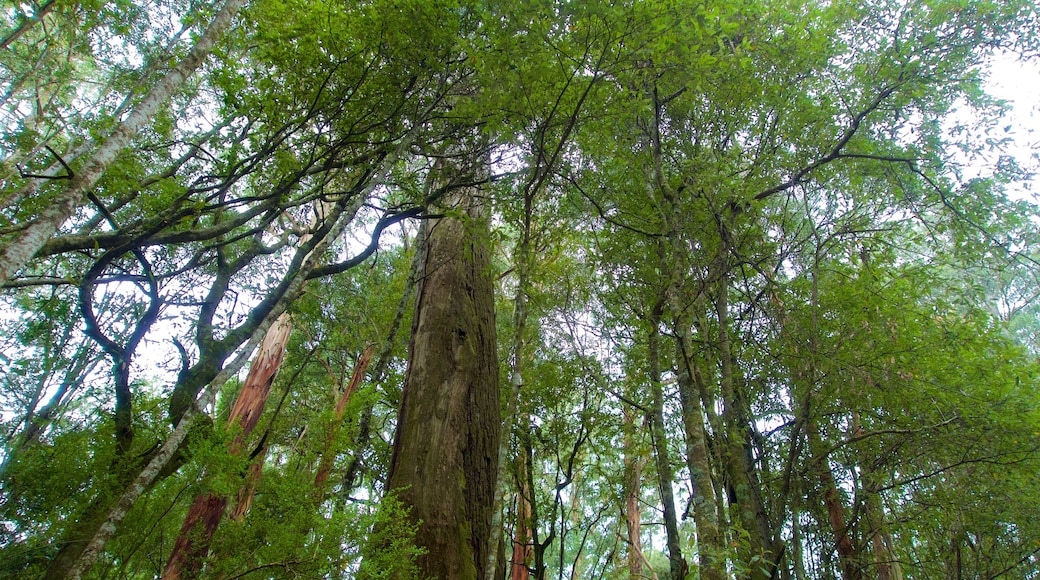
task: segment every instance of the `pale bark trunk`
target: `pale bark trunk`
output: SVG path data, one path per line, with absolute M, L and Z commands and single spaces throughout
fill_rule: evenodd
M 24 229 L 0 251 L 0 286 L 13 278 L 84 201 L 86 193 L 92 189 L 107 169 L 141 129 L 153 120 L 159 109 L 204 61 L 228 27 L 245 0 L 227 0 L 183 60 L 167 73 L 142 99 L 128 116 L 98 148 L 68 182 L 64 190 Z
M 196 415 L 202 414 L 204 409 L 212 403 L 220 389 L 244 364 L 268 325 L 262 323 L 254 334 L 254 337 L 238 357 L 212 380 L 204 393 L 181 417 L 176 426 L 159 450 L 110 509 L 107 518 L 100 524 L 89 543 L 77 550 L 72 562 L 62 568 L 60 572 L 53 576 L 48 572 L 48 577 L 78 580 L 87 572 L 104 549 L 108 541 L 114 534 L 138 498 L 156 482 L 186 439 Z
M 487 224 L 475 192 L 468 189 L 456 191 L 451 203 L 470 218 L 466 221 L 447 216 L 430 223 L 422 251 L 424 255 L 417 293 L 409 362 L 398 420 L 387 487 L 410 511 L 411 519 L 420 522 L 416 543 L 427 552 L 416 559 L 420 574 L 437 578 L 480 579 L 487 564 L 501 425 L 492 279 L 487 241 Z

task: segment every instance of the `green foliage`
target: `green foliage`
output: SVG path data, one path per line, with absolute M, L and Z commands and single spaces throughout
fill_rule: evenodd
M 1040 443 L 1037 208 L 1008 197 L 1033 171 L 1027 160 L 1013 157 L 998 103 L 984 92 L 988 61 L 999 53 L 1036 54 L 1037 8 L 1028 1 L 817 2 L 769 1 L 537 2 L 260 0 L 248 3 L 210 57 L 111 165 L 89 199 L 4 291 L 0 314 L 0 482 L 0 574 L 39 575 L 68 542 L 77 518 L 122 493 L 113 465 L 136 472 L 172 429 L 167 413 L 201 393 L 277 305 L 292 313 L 295 330 L 263 416 L 243 455 L 229 455 L 224 420 L 242 376 L 229 380 L 174 462 L 135 505 L 90 577 L 142 577 L 160 574 L 192 498 L 207 490 L 233 499 L 262 437 L 267 456 L 252 508 L 243 520 L 221 523 L 204 573 L 211 576 L 415 578 L 412 562 L 421 549 L 405 507 L 383 494 L 406 367 L 412 306 L 407 297 L 418 219 L 371 233 L 404 212 L 425 218 L 447 194 L 428 177 L 446 156 L 476 159 L 490 223 L 500 353 L 504 385 L 520 384 L 506 462 L 505 552 L 529 466 L 541 572 L 578 577 L 627 577 L 623 488 L 631 454 L 648 460 L 639 480 L 645 554 L 662 579 L 670 566 L 659 549 L 660 478 L 648 429 L 653 399 L 650 335 L 657 340 L 666 446 L 672 458 L 686 561 L 711 553 L 738 576 L 836 577 L 843 567 L 825 498 L 829 473 L 865 576 L 878 572 L 877 537 L 907 579 L 952 575 L 957 549 L 960 577 L 1035 577 Z M 178 0 L 12 4 L 1 13 L 0 126 L 0 245 L 50 207 L 66 180 L 26 176 L 81 171 L 86 154 L 189 49 L 220 6 Z M 125 459 L 114 448 L 112 355 L 87 334 L 91 310 L 104 336 L 125 345 L 153 301 L 161 312 L 129 354 L 134 440 Z M 694 413 L 702 426 L 720 533 L 710 546 L 693 524 L 689 431 Z M 367 344 L 379 353 L 332 438 L 333 406 Z M 334 465 L 323 500 L 314 499 L 314 471 L 327 450 Z M 680 401 L 679 380 L 689 380 L 695 401 Z M 378 251 L 348 269 L 371 243 Z

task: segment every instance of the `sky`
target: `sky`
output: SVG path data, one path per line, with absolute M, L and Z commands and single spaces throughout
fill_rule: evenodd
M 1024 62 L 1008 54 L 994 58 L 986 91 L 998 98 L 1008 101 L 1012 108 L 1008 113 L 1004 127 L 1008 129 L 1006 134 L 1014 140 L 1010 151 L 1020 163 L 1040 171 L 1040 61 Z M 1015 198 L 1028 199 L 1040 205 L 1040 176 L 1034 176 L 1023 184 L 1012 187 L 1009 191 Z

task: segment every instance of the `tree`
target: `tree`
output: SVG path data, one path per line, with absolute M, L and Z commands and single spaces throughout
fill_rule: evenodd
M 458 213 L 459 217 L 447 217 L 428 222 L 423 245 L 409 358 L 387 484 L 418 524 L 417 544 L 427 552 L 418 559 L 420 573 L 435 577 L 476 579 L 482 576 L 487 561 L 497 468 L 499 413 L 498 364 L 490 264 L 482 225 L 487 223 L 479 196 L 472 185 L 455 186 L 444 198 L 445 211 Z M 479 183 L 482 169 L 458 162 L 435 168 L 432 179 L 444 180 L 451 189 L 451 179 Z
M 890 2 L 518 2 L 271 0 L 188 5 L 180 0 L 22 3 L 0 15 L 0 243 L 2 247 L 0 569 L 7 575 L 66 577 L 150 576 L 177 554 L 195 553 L 185 573 L 221 577 L 569 577 L 836 578 L 1031 577 L 1038 570 L 1036 360 L 1037 209 L 1008 197 L 1036 168 L 1009 150 L 1000 105 L 984 93 L 987 61 L 999 54 L 1036 55 L 1036 7 L 1022 0 Z M 224 430 L 253 350 L 283 315 L 297 323 L 269 397 L 254 397 L 249 453 L 228 453 L 234 430 Z M 195 497 L 239 498 L 243 507 L 188 552 L 172 550 Z M 355 360 L 374 346 L 370 372 L 351 378 Z

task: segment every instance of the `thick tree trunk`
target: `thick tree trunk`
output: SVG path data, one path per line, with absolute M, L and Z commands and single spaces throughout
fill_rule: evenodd
M 228 446 L 229 455 L 240 455 L 247 438 L 259 422 L 272 385 L 283 360 L 292 325 L 288 314 L 282 314 L 269 329 L 252 364 L 241 390 L 233 405 L 228 419 L 229 427 L 240 429 Z M 163 580 L 172 580 L 182 577 L 194 578 L 199 576 L 210 547 L 211 541 L 227 506 L 227 498 L 207 492 L 198 496 L 190 508 L 174 545 L 162 576 Z M 248 480 L 243 480 L 243 488 L 249 485 Z
M 67 187 L 24 229 L 0 251 L 0 287 L 12 278 L 39 250 L 84 201 L 87 192 L 92 189 L 130 141 L 146 124 L 151 123 L 159 109 L 202 63 L 227 29 L 236 13 L 244 4 L 246 0 L 226 0 L 220 11 L 216 13 L 205 32 L 200 36 L 184 59 L 168 72 L 142 99 L 128 116 L 99 147 L 69 181 Z
M 410 511 L 411 519 L 420 522 L 416 543 L 427 552 L 416 559 L 420 574 L 439 579 L 480 579 L 487 564 L 497 468 L 500 419 L 498 372 L 493 295 L 485 217 L 473 190 L 468 188 L 455 191 L 449 202 L 469 219 L 446 217 L 429 223 L 418 286 L 408 369 L 406 375 L 387 487 Z

